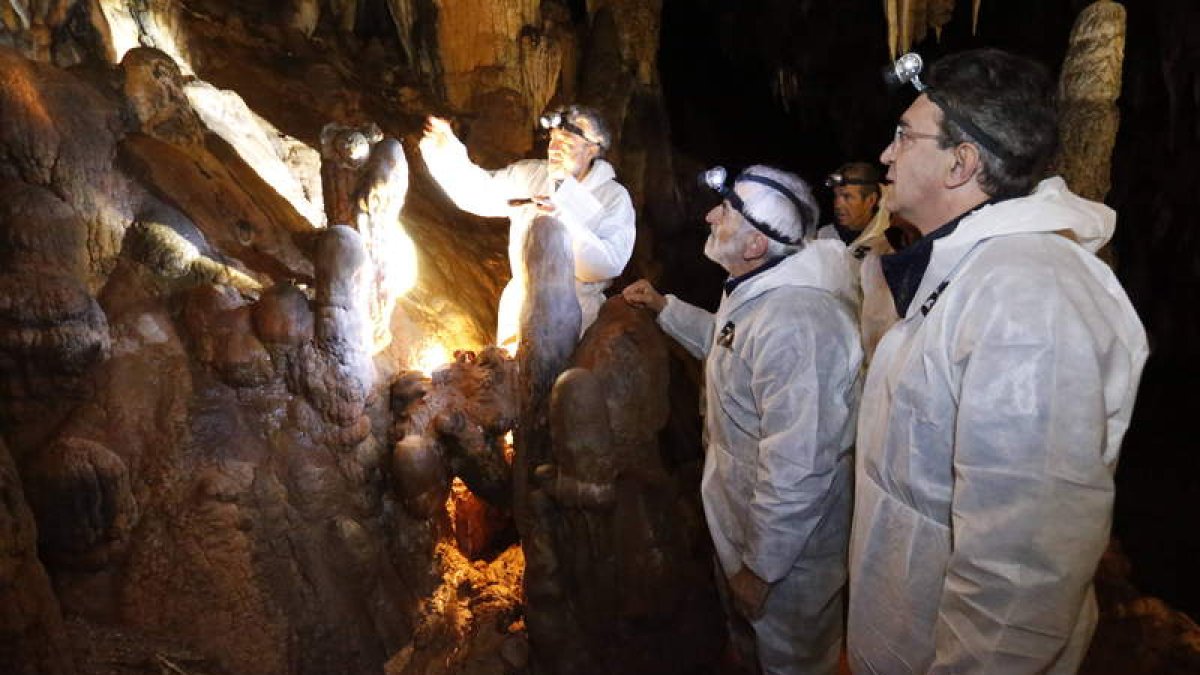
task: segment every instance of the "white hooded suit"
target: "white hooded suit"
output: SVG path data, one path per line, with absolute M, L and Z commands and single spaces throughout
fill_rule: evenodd
M 855 513 L 850 559 L 849 660 L 854 673 L 1075 673 L 1088 647 L 1097 616 L 1091 578 L 1108 541 L 1113 500 L 1113 475 L 1147 351 L 1145 332 L 1114 274 L 1093 254 L 1112 234 L 1116 217 L 1109 207 L 1074 196 L 1058 178 L 1045 180 L 1032 195 L 987 206 L 964 218 L 952 233 L 934 242 L 929 265 L 907 314 L 881 339 L 867 377 L 858 427 Z
M 744 565 L 772 585 L 763 617 L 753 622 L 760 660 L 767 674 L 835 672 L 841 640 L 847 540 L 850 520 L 853 434 L 862 354 L 855 318 L 856 291 L 841 241 L 814 241 L 773 267 L 746 279 L 723 299 L 715 315 L 669 296 L 657 322 L 696 357 L 706 359 L 706 455 L 702 488 L 706 519 L 724 572 L 731 576 Z
M 486 171 L 471 162 L 462 143 L 456 141 L 439 149 L 432 143 L 422 142 L 420 147 L 430 173 L 459 208 L 484 217 L 508 217 L 510 221 L 508 252 L 512 276 L 501 297 L 498 316 L 497 343 L 502 345 L 518 333 L 521 303 L 525 295 L 522 285 L 523 249 L 526 231 L 540 213 L 534 205 L 509 206 L 509 200 L 554 194 L 554 188 L 546 160 L 523 160 L 496 171 Z M 635 213 L 629 194 L 615 179 L 613 167 L 603 159 L 596 159 L 580 184 L 602 204 L 602 212 L 587 222 L 577 222 L 564 213 L 554 214 L 570 232 L 575 263 L 576 293 L 582 311 L 581 334 L 594 321 L 605 298 L 603 292 L 623 270 L 631 256 L 636 236 Z

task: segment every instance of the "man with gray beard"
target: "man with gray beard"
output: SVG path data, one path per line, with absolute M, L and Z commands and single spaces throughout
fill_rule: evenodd
M 744 660 L 756 660 L 765 674 L 835 673 L 842 639 L 843 598 L 851 505 L 852 445 L 862 355 L 856 321 L 857 294 L 841 241 L 813 239 L 819 212 L 808 186 L 795 175 L 765 166 L 752 166 L 726 185 L 723 168 L 706 171 L 706 183 L 724 197 L 705 217 L 712 229 L 704 253 L 730 274 L 716 315 L 658 292 L 643 279 L 622 291 L 627 302 L 656 312 L 659 325 L 697 358 L 705 358 L 706 402 L 706 454 L 702 490 L 705 513 L 719 562 L 719 581 L 732 608 L 730 624 L 735 646 Z

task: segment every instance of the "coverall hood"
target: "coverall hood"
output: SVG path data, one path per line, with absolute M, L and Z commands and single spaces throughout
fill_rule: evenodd
M 1076 242 L 1090 253 L 1096 253 L 1111 237 L 1115 229 L 1116 215 L 1114 210 L 1101 203 L 1088 200 L 1071 193 L 1061 177 L 1055 176 L 1041 181 L 1032 194 L 1025 198 L 1005 200 L 982 208 L 963 219 L 954 232 L 934 242 L 932 255 L 921 284 L 905 316 L 911 316 L 942 282 L 948 278 L 973 248 L 980 242 L 997 236 L 1034 233 L 1057 233 Z
M 852 271 L 845 261 L 846 247 L 838 240 L 819 239 L 807 242 L 802 249 L 786 258 L 773 268 L 748 279 L 737 287 L 726 301 L 725 313 L 731 313 L 737 307 L 772 289 L 783 286 L 815 288 L 829 292 L 838 299 L 855 308 L 859 305 L 858 293 Z

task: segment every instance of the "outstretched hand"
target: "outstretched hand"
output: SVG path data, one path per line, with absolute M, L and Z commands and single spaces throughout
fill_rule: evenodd
M 443 150 L 457 142 L 457 138 L 448 120 L 439 117 L 431 116 L 426 119 L 423 138 L 421 142 L 421 146 L 436 150 Z
M 645 279 L 639 279 L 622 290 L 622 296 L 626 302 L 636 307 L 648 309 L 657 314 L 666 306 L 666 298 L 662 295 Z

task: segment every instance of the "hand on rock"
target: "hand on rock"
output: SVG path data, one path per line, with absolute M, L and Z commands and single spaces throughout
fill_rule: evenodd
M 626 287 L 622 292 L 622 297 L 630 304 L 636 307 L 648 309 L 657 314 L 666 306 L 666 298 L 662 295 L 645 279 L 641 279 Z

